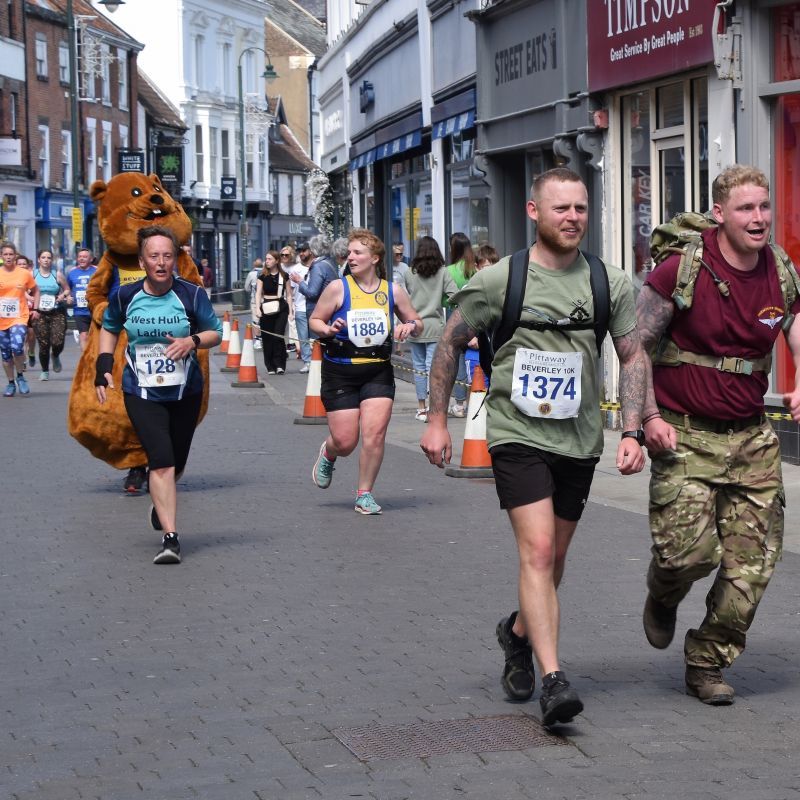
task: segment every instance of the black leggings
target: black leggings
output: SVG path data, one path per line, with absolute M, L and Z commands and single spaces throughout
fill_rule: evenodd
M 148 457 L 148 465 L 151 470 L 174 466 L 177 475 L 183 471 L 187 462 L 191 444 L 198 420 L 202 398 L 202 393 L 193 394 L 176 401 L 160 402 L 143 399 L 135 395 L 124 393 L 125 407 L 134 429 Z
M 262 332 L 263 355 L 265 365 L 268 371 L 274 371 L 280 368 L 285 370 L 287 361 L 286 348 L 286 342 L 284 336 L 288 319 L 288 308 L 270 316 L 261 316 L 259 324 Z

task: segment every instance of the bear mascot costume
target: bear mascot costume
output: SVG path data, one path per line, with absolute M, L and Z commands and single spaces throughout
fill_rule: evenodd
M 189 242 L 193 226 L 181 205 L 168 194 L 155 174 L 147 175 L 137 172 L 125 172 L 114 176 L 109 182 L 95 181 L 90 188 L 90 196 L 96 205 L 98 224 L 106 249 L 87 288 L 87 301 L 92 317 L 87 344 L 76 369 L 69 398 L 68 432 L 96 457 L 117 469 L 130 469 L 125 485 L 126 492 L 137 493 L 146 473 L 147 458 L 128 418 L 120 388 L 109 392 L 107 401 L 102 406 L 97 400 L 94 383 L 100 329 L 109 298 L 123 285 L 144 278 L 146 272 L 139 266 L 137 235 L 139 229 L 154 225 L 169 228 L 181 244 Z M 181 249 L 177 262 L 177 271 L 183 279 L 202 286 L 202 279 L 192 258 Z M 119 337 L 114 356 L 113 380 L 116 387 L 121 387 L 127 337 L 124 330 Z M 208 407 L 209 371 L 208 349 L 197 352 L 204 379 L 203 395 L 199 421 L 203 419 Z M 133 479 L 138 471 L 139 480 Z

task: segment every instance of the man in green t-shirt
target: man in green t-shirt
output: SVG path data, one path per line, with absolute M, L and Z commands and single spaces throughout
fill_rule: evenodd
M 519 590 L 520 611 L 500 621 L 496 632 L 506 660 L 502 681 L 506 694 L 513 700 L 528 700 L 533 695 L 535 681 L 532 654 L 536 656 L 543 679 L 540 700 L 544 725 L 569 722 L 584 706 L 559 666 L 557 647 L 559 621 L 558 586 L 562 577 L 567 549 L 587 500 L 594 470 L 603 446 L 595 333 L 590 324 L 594 317 L 589 265 L 578 249 L 587 229 L 588 193 L 580 177 L 569 169 L 557 168 L 540 175 L 533 183 L 526 213 L 537 225 L 537 240 L 530 251 L 522 321 L 543 324 L 519 328 L 496 353 L 487 403 L 487 435 L 501 508 L 507 509 L 518 546 L 520 567 Z M 420 444 L 431 463 L 442 468 L 451 458 L 451 440 L 447 428 L 447 404 L 456 374 L 460 352 L 477 333 L 494 328 L 502 316 L 510 258 L 506 258 L 476 274 L 452 300 L 456 307 L 440 340 L 431 369 L 428 426 Z M 609 332 L 620 361 L 620 395 L 624 431 L 617 453 L 617 466 L 622 475 L 640 472 L 645 463 L 640 426 L 645 384 L 644 360 L 637 330 L 632 283 L 621 270 L 606 266 L 610 292 Z

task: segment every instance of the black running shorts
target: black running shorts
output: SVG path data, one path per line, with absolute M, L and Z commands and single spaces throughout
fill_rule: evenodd
M 583 513 L 589 494 L 595 468 L 600 458 L 577 458 L 555 454 L 519 443 L 510 443 L 493 446 L 490 451 L 495 479 L 495 484 L 501 508 L 506 510 L 533 503 L 552 495 L 555 515 L 563 520 L 578 521 Z
M 395 387 L 393 368 L 390 362 L 377 362 L 362 364 L 341 364 L 323 359 L 321 374 L 321 398 L 327 412 L 349 409 L 358 409 L 363 400 L 379 397 L 394 399 Z

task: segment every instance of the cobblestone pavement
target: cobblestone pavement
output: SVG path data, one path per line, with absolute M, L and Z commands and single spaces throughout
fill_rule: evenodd
M 738 700 L 731 708 L 709 708 L 684 694 L 680 640 L 661 653 L 646 645 L 640 622 L 649 539 L 643 514 L 647 479 L 619 479 L 605 457 L 589 507 L 576 536 L 562 591 L 562 662 L 586 703 L 585 713 L 563 729 L 566 746 L 359 761 L 333 733 L 341 728 L 539 713 L 537 702 L 517 706 L 506 701 L 500 685 L 501 655 L 494 639 L 495 623 L 515 607 L 515 547 L 490 482 L 452 479 L 427 464 L 418 448 L 412 386 L 400 383 L 386 457 L 375 495 L 386 511 L 379 518 L 354 515 L 355 459 L 339 460 L 331 489 L 319 491 L 309 477 L 325 427 L 292 424 L 302 403 L 306 380 L 293 360 L 286 376 L 270 376 L 265 390 L 232 389 L 214 356 L 211 411 L 198 433 L 179 497 L 184 563 L 176 568 L 151 565 L 159 541 L 146 522 L 149 499 L 122 496 L 121 475 L 95 460 L 65 434 L 66 401 L 77 348 L 70 342 L 63 373 L 42 384 L 31 369 L 32 396 L 2 400 L 4 510 L 0 572 L 0 633 L 2 637 L 0 795 L 17 800 L 134 800 L 225 800 L 519 798 L 604 798 L 780 800 L 800 797 L 798 701 L 800 555 L 787 551 L 762 604 L 744 654 L 729 672 Z M 705 591 L 698 585 L 679 609 L 680 630 L 700 622 Z

